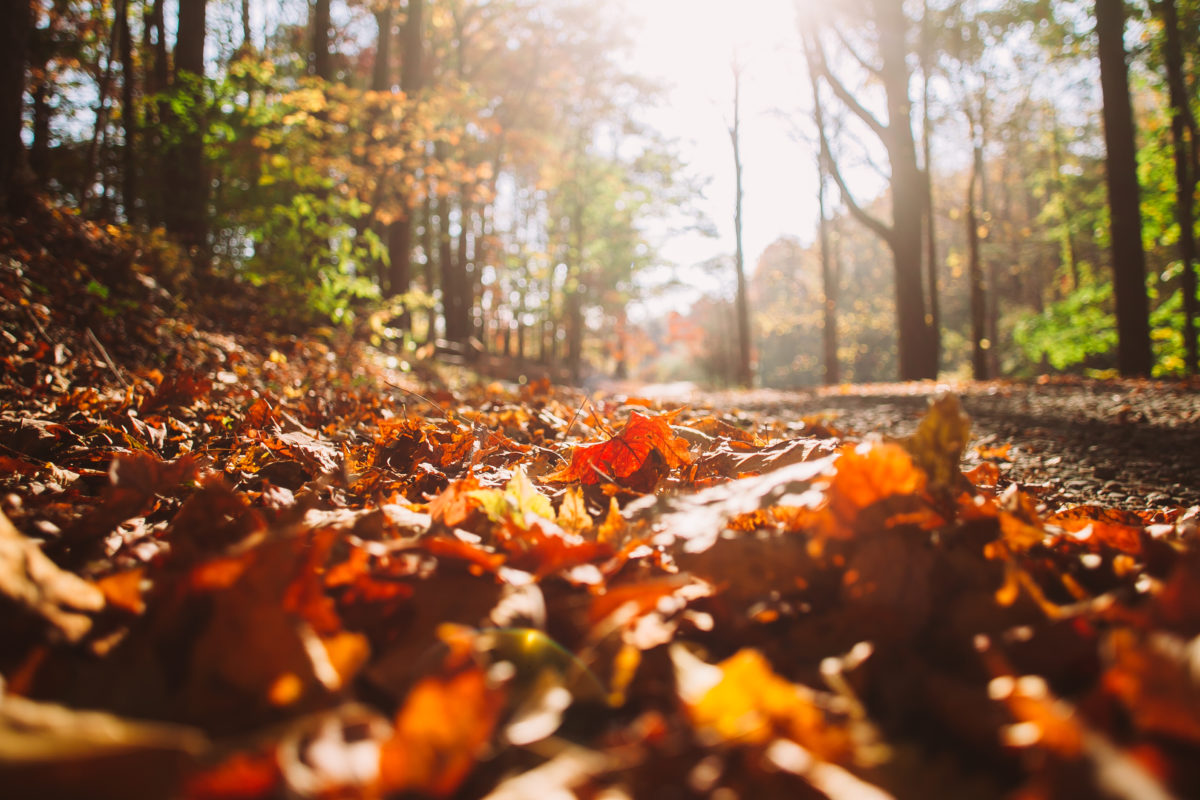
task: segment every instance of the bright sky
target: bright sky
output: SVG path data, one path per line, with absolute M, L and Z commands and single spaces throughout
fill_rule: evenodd
M 732 120 L 733 91 L 730 64 L 735 45 L 744 55 L 741 116 L 744 208 L 743 238 L 747 269 L 752 270 L 763 250 L 781 235 L 794 235 L 811 242 L 816 220 L 816 168 L 811 146 L 793 137 L 788 128 L 805 129 L 804 109 L 810 106 L 807 74 L 803 70 L 793 0 L 642 0 L 631 5 L 645 23 L 636 33 L 635 69 L 669 86 L 664 102 L 648 114 L 648 121 L 668 135 L 679 139 L 681 154 L 692 172 L 710 180 L 701 206 L 720 233 L 717 241 L 695 235 L 669 241 L 663 256 L 685 268 L 720 253 L 735 252 L 734 215 L 735 182 L 732 151 L 728 128 Z

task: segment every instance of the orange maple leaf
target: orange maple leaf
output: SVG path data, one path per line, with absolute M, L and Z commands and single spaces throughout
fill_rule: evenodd
M 381 746 L 380 769 L 380 788 L 386 792 L 407 790 L 434 797 L 444 797 L 453 794 L 473 769 L 490 740 L 504 703 L 504 694 L 491 687 L 483 670 L 473 667 L 449 677 L 431 676 L 417 682 L 397 716 L 394 737 Z
M 686 440 L 674 433 L 670 426 L 680 410 L 648 418 L 634 411 L 621 431 L 607 441 L 577 447 L 573 450 L 570 465 L 544 477 L 545 481 L 562 482 L 578 481 L 583 484 L 595 484 L 606 480 L 621 483 L 642 470 L 652 453 L 657 453 L 666 469 L 687 465 L 693 461 Z

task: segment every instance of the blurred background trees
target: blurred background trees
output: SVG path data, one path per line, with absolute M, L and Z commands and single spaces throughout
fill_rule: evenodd
M 1197 127 L 1200 4 L 1194 0 L 858 0 L 836 4 L 795 0 L 797 72 L 767 76 L 808 103 L 787 108 L 788 124 L 805 132 L 789 158 L 815 165 L 817 180 L 794 189 L 819 201 L 819 221 L 797 217 L 794 232 L 757 254 L 712 251 L 697 264 L 681 264 L 676 285 L 712 287 L 682 304 L 660 288 L 664 237 L 696 222 L 697 165 L 682 164 L 677 146 L 646 124 L 644 112 L 659 96 L 627 56 L 637 20 L 628 7 L 571 0 L 238 0 L 7 0 L 5 46 L 0 62 L 0 195 L 18 212 L 14 199 L 37 191 L 96 219 L 164 233 L 190 256 L 194 278 L 230 273 L 278 291 L 277 314 L 360 324 L 370 315 L 373 335 L 409 347 L 439 339 L 554 368 L 575 379 L 590 374 L 781 386 L 903 378 L 1019 376 L 1054 370 L 1093 374 L 1178 375 L 1197 371 L 1195 201 L 1200 162 Z M 749 321 L 738 320 L 739 294 L 750 308 Z M 754 353 L 738 344 L 749 327 Z M 742 115 L 742 129 L 767 123 Z

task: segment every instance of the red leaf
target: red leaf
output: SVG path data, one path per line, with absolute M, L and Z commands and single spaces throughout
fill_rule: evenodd
M 675 434 L 670 425 L 679 412 L 677 411 L 649 418 L 634 411 L 622 430 L 608 441 L 576 447 L 569 465 L 545 477 L 546 481 L 565 482 L 577 481 L 584 484 L 594 484 L 609 480 L 619 483 L 626 483 L 645 466 L 648 458 L 654 453 L 660 457 L 665 468 L 669 469 L 690 464 L 692 459 L 686 440 Z

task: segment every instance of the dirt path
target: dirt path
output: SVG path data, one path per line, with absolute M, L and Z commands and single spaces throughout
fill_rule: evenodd
M 1010 444 L 1007 461 L 998 462 L 1005 480 L 1019 482 L 1051 508 L 1084 503 L 1135 509 L 1148 507 L 1200 505 L 1200 385 L 1162 382 L 1057 380 L 1040 383 L 999 382 L 946 384 L 910 383 L 786 392 L 768 390 L 691 394 L 684 402 L 743 414 L 792 419 L 829 412 L 835 427 L 860 436 L 876 433 L 900 437 L 913 431 L 933 395 L 948 388 L 958 393 L 973 421 L 972 440 L 964 466 L 979 462 L 974 446 Z

